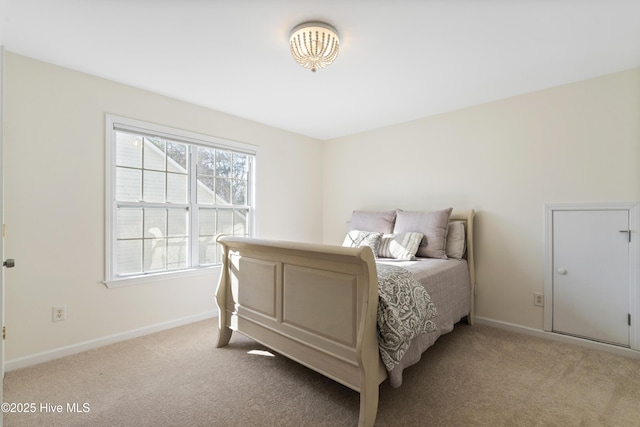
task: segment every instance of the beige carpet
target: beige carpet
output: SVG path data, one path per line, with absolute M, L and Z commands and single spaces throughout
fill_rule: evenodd
M 3 415 L 6 426 L 356 426 L 360 399 L 357 393 L 279 355 L 272 357 L 249 352 L 263 347 L 236 334 L 228 347 L 219 349 L 214 348 L 215 322 L 208 320 L 16 371 L 7 373 L 4 384 L 4 402 L 36 402 L 36 413 Z M 640 426 L 640 361 L 478 325 L 471 327 L 461 323 L 424 354 L 421 362 L 405 371 L 404 384 L 395 390 L 383 382 L 376 426 Z M 63 413 L 47 413 L 39 409 L 45 403 L 63 406 Z M 67 404 L 77 403 L 76 409 L 90 409 L 83 413 L 67 413 Z

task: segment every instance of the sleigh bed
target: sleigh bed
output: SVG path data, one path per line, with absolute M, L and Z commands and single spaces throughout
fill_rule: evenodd
M 451 331 L 455 323 L 466 317 L 468 324 L 474 324 L 474 286 L 473 229 L 474 211 L 452 211 L 448 209 L 445 236 L 455 224 L 463 233 L 457 233 L 458 242 L 452 242 L 453 232 L 448 235 L 447 245 L 457 245 L 457 255 L 423 258 L 424 250 L 410 260 L 378 257 L 381 248 L 365 244 L 357 244 L 353 247 L 287 242 L 223 236 L 216 238 L 223 250 L 223 266 L 216 294 L 216 301 L 219 311 L 217 348 L 228 344 L 233 331 L 237 331 L 302 364 L 359 392 L 360 400 L 359 426 L 373 426 L 376 418 L 380 383 L 388 377 L 393 387 L 401 385 L 403 369 L 419 361 L 422 353 L 443 334 Z M 427 328 L 409 340 L 391 364 L 388 356 L 383 359 L 382 334 L 378 323 L 384 306 L 381 273 L 389 271 L 393 274 L 408 272 L 427 292 Z M 362 223 L 354 214 L 350 228 L 361 228 Z M 399 231 L 397 227 L 379 231 Z M 365 221 L 370 229 L 372 221 Z M 389 227 L 387 223 L 375 227 Z

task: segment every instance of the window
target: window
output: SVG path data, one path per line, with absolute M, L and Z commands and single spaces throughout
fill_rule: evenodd
M 220 247 L 215 242 L 215 236 L 220 233 L 237 236 L 250 236 L 252 232 L 255 147 L 248 145 L 146 123 L 130 119 L 107 115 L 107 286 L 129 283 L 134 279 L 154 277 L 171 272 L 193 270 L 219 264 L 221 259 Z

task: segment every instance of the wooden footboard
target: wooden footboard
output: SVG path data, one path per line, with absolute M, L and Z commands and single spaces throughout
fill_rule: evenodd
M 233 331 L 237 331 L 298 362 L 361 393 L 359 426 L 373 426 L 377 412 L 379 384 L 386 378 L 386 372 L 379 357 L 376 324 L 378 289 L 375 259 L 370 248 L 347 248 L 336 246 L 267 241 L 232 237 L 217 237 L 224 250 L 222 275 L 216 292 L 216 299 L 220 314 L 217 347 L 227 345 Z

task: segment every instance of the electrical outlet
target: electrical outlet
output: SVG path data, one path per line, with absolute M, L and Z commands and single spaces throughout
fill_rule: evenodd
M 537 306 L 544 306 L 544 294 L 540 293 L 534 293 L 534 305 Z
M 52 320 L 53 322 L 62 321 L 66 319 L 66 306 L 62 305 L 64 306 L 54 306 L 52 309 Z

